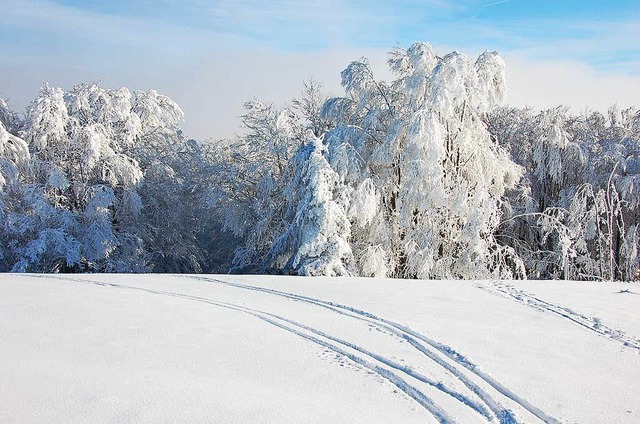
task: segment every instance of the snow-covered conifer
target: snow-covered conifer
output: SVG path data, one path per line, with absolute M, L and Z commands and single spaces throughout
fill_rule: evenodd
M 341 276 L 351 274 L 353 256 L 348 240 L 350 233 L 350 223 L 342 206 L 334 199 L 339 196 L 339 176 L 329 165 L 323 154 L 324 147 L 320 139 L 313 137 L 306 146 L 299 150 L 294 159 L 295 174 L 293 180 L 285 192 L 290 201 L 292 219 L 287 229 L 275 242 L 266 256 L 265 267 L 294 271 L 300 275 L 318 275 Z

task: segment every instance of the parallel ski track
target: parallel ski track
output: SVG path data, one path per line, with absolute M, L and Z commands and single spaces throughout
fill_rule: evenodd
M 180 275 L 181 277 L 248 290 L 262 292 L 322 307 L 336 313 L 367 322 L 387 331 L 405 340 L 413 347 L 453 375 L 481 399 L 494 414 L 502 424 L 516 424 L 517 420 L 511 411 L 502 407 L 485 391 L 472 381 L 456 367 L 443 359 L 420 342 L 421 341 L 443 354 L 457 364 L 467 369 L 504 396 L 524 408 L 543 422 L 550 424 L 560 424 L 558 420 L 522 398 L 481 370 L 467 358 L 450 347 L 399 323 L 379 317 L 371 313 L 350 306 L 292 293 L 266 288 L 237 283 L 209 277 L 189 275 Z
M 361 354 L 368 356 L 389 367 L 395 369 L 452 397 L 473 410 L 489 422 L 493 420 L 492 415 L 482 406 L 465 396 L 450 389 L 440 382 L 436 382 L 421 374 L 378 354 L 369 351 L 354 344 L 329 335 L 319 330 L 280 316 L 263 311 L 197 296 L 167 291 L 150 289 L 139 287 L 93 280 L 58 276 L 47 276 L 29 275 L 29 277 L 53 279 L 99 286 L 140 291 L 158 295 L 180 298 L 203 303 L 247 314 L 305 339 L 345 357 L 364 368 L 368 369 L 394 385 L 429 412 L 438 422 L 454 424 L 456 422 L 443 410 L 421 391 L 393 372 L 372 363 L 357 355 L 311 335 L 304 333 L 297 329 L 302 329 L 347 347 Z M 500 422 L 516 423 L 513 421 L 504 421 Z M 283 322 L 289 324 L 294 327 L 286 326 Z
M 401 324 L 377 316 L 371 313 L 349 306 L 314 298 L 262 287 L 252 286 L 208 277 L 189 275 L 174 275 L 178 277 L 193 279 L 199 281 L 224 285 L 242 289 L 262 292 L 318 306 L 342 315 L 366 322 L 403 339 L 410 345 L 453 375 L 484 402 L 501 424 L 517 424 L 517 420 L 511 411 L 502 407 L 485 391 L 458 369 L 425 346 L 421 341 L 443 354 L 457 364 L 469 370 L 504 396 L 521 406 L 542 421 L 551 424 L 561 424 L 558 420 L 523 399 L 482 371 L 464 356 L 448 346 L 436 341 Z M 86 279 L 56 276 L 32 275 L 28 277 L 47 278 L 94 285 L 147 292 L 152 294 L 176 297 L 208 304 L 248 314 L 348 358 L 357 364 L 370 370 L 393 384 L 428 411 L 440 423 L 456 423 L 451 417 L 416 387 L 408 383 L 396 374 L 332 344 L 283 324 L 283 322 L 335 342 L 374 359 L 413 378 L 437 389 L 466 405 L 489 421 L 493 421 L 493 417 L 483 406 L 476 403 L 467 397 L 447 388 L 446 386 L 389 359 L 348 342 L 329 335 L 321 331 L 274 314 L 228 303 L 215 301 L 207 298 L 179 293 Z
M 564 318 L 585 329 L 619 343 L 628 348 L 633 349 L 640 354 L 640 340 L 630 336 L 627 336 L 624 332 L 605 325 L 599 320 L 575 311 L 569 308 L 554 304 L 546 301 L 510 285 L 500 283 L 493 286 L 496 291 L 522 304 L 533 308 L 543 312 L 548 312 Z M 480 286 L 485 290 L 491 292 L 489 288 Z

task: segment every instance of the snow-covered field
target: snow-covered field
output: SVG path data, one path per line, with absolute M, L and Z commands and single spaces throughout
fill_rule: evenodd
M 497 422 L 640 423 L 640 288 L 639 284 L 552 282 L 459 282 L 248 276 L 98 275 L 0 275 L 0 423 L 362 423 Z

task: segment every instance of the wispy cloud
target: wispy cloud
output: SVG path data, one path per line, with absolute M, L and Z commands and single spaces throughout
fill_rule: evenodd
M 495 6 L 512 1 L 510 0 L 502 0 L 494 2 L 487 4 L 486 4 L 482 6 L 483 8 Z
M 257 45 L 279 51 L 306 51 L 310 49 L 388 47 L 397 44 L 406 45 L 419 39 L 441 45 L 450 45 L 463 50 L 488 49 L 526 53 L 541 59 L 570 58 L 581 60 L 603 70 L 616 69 L 640 73 L 640 69 L 633 70 L 633 61 L 628 57 L 639 50 L 636 40 L 640 39 L 640 13 L 614 22 L 604 17 L 532 17 L 516 15 L 509 19 L 479 12 L 510 2 L 509 10 L 519 11 L 527 3 L 505 0 L 489 2 L 477 0 L 384 0 L 373 2 L 362 0 L 328 0 L 321 2 L 310 0 L 195 0 L 187 2 L 172 0 L 130 0 L 127 7 L 115 7 L 124 4 L 124 0 L 113 0 L 97 9 L 78 6 L 84 3 L 70 0 L 0 0 L 0 24 L 30 32 L 41 32 L 77 40 L 64 46 L 64 50 L 80 49 L 79 44 L 95 42 L 119 47 L 133 52 L 136 48 L 181 57 L 201 54 L 213 45 L 244 48 Z M 44 38 L 33 45 L 51 44 L 61 50 L 61 45 Z M 7 50 L 11 43 L 0 41 L 0 50 Z M 77 6 L 63 5 L 58 1 L 69 1 Z
M 506 33 L 514 33 L 516 41 L 509 50 L 540 60 L 570 60 L 583 62 L 602 72 L 619 71 L 640 75 L 640 67 L 629 66 L 637 62 L 640 55 L 640 49 L 636 40 L 640 40 L 640 21 L 632 20 L 614 22 L 597 19 L 576 19 L 572 20 L 552 19 L 537 19 L 523 22 L 513 22 Z M 546 34 L 539 35 L 539 28 L 549 28 Z
M 173 54 L 179 57 L 190 52 L 185 46 L 194 46 L 217 37 L 224 41 L 223 34 L 199 28 L 186 27 L 177 22 L 96 12 L 77 7 L 67 6 L 48 0 L 12 0 L 10 6 L 3 5 L 4 0 L 0 0 L 0 23 L 8 33 L 15 36 L 0 42 L 0 46 L 16 44 L 24 44 L 29 42 L 29 35 L 40 34 L 40 38 L 32 43 L 38 45 L 47 45 L 57 53 L 64 51 L 73 52 L 94 50 L 90 57 L 108 56 L 114 48 L 131 52 L 165 54 Z M 101 51 L 104 46 L 111 47 Z
M 146 22 L 137 19 L 115 16 L 107 16 L 76 8 L 64 6 L 54 2 L 45 0 L 16 0 L 9 6 L 3 7 L 3 11 L 0 15 L 0 22 L 4 25 L 10 25 L 20 27 L 26 30 L 64 31 L 82 34 L 88 37 L 95 37 L 106 38 L 118 41 L 132 34 L 132 29 L 140 25 L 147 25 Z
M 306 0 L 275 0 L 271 1 L 253 0 L 221 0 L 206 11 L 206 16 L 217 29 L 252 37 L 255 42 L 273 43 L 286 50 L 348 46 L 389 45 L 396 41 L 401 27 L 443 17 L 454 11 L 453 2 L 441 0 L 406 1 L 400 2 L 385 0 L 373 2 L 360 0 L 343 1 L 339 0 L 314 1 Z

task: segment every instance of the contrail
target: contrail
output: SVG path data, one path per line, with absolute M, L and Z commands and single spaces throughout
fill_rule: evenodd
M 511 1 L 512 0 L 502 0 L 487 4 L 481 7 L 489 7 L 497 5 Z

